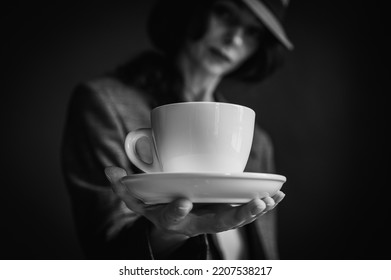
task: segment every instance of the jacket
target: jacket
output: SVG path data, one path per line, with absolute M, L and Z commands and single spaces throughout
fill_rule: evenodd
M 75 89 L 70 100 L 63 138 L 62 151 L 62 164 L 64 176 L 71 200 L 74 219 L 81 245 L 87 259 L 155 259 L 148 238 L 148 233 L 150 222 L 127 208 L 123 202 L 115 195 L 104 173 L 104 168 L 108 166 L 116 166 L 124 168 L 128 174 L 141 173 L 128 159 L 124 150 L 124 139 L 128 132 L 143 127 L 150 127 L 150 112 L 153 107 L 172 101 L 158 100 L 152 96 L 112 76 L 108 76 L 95 79 L 79 85 Z M 273 210 L 246 227 L 247 235 L 252 258 L 277 259 L 276 210 Z M 273 147 L 269 137 L 260 127 L 255 128 L 252 150 L 245 171 L 270 173 L 274 172 L 273 163 Z M 221 253 L 216 245 L 214 235 L 206 234 L 191 238 L 179 249 L 168 258 L 175 259 L 196 259 L 221 258 Z

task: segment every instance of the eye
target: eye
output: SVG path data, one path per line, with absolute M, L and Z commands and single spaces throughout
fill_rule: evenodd
M 258 40 L 262 37 L 264 33 L 264 29 L 262 27 L 256 26 L 250 26 L 246 28 L 246 35 L 254 39 Z
M 235 14 L 232 10 L 231 8 L 226 5 L 222 4 L 217 4 L 213 7 L 212 12 L 212 14 L 222 21 L 229 24 L 234 24 L 237 22 L 237 18 Z

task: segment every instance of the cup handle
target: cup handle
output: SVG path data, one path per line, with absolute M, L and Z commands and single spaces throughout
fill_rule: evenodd
M 147 173 L 161 172 L 161 168 L 157 156 L 154 144 L 153 143 L 152 132 L 150 128 L 141 128 L 128 133 L 125 140 L 125 150 L 128 157 L 131 162 L 137 167 L 141 170 Z M 150 143 L 153 157 L 153 162 L 149 164 L 141 160 L 136 150 L 136 145 L 137 141 L 145 136 Z

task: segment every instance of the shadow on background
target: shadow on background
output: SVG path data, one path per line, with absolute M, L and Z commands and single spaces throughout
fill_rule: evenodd
M 293 1 L 287 21 L 288 31 L 297 49 L 288 54 L 285 68 L 255 89 L 239 90 L 237 85 L 226 83 L 223 87 L 229 100 L 250 106 L 256 110 L 258 122 L 270 133 L 274 142 L 278 173 L 286 175 L 289 180 L 284 187 L 287 197 L 280 207 L 279 232 L 281 259 L 391 259 L 388 224 L 390 208 L 387 202 L 386 162 L 389 155 L 386 146 L 384 83 L 385 77 L 377 38 L 367 18 L 376 18 L 363 6 L 338 3 L 338 8 L 327 1 Z M 2 158 L 5 168 L 3 174 L 1 245 L 0 259 L 83 259 L 74 229 L 69 198 L 61 176 L 59 153 L 67 103 L 72 90 L 77 83 L 103 73 L 129 58 L 132 54 L 149 46 L 144 30 L 145 16 L 154 1 L 107 1 L 107 3 L 82 4 L 60 3 L 46 5 L 28 4 L 7 4 L 3 27 L 2 61 L 5 72 L 2 99 Z

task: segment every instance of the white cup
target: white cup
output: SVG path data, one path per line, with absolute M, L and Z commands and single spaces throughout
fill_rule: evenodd
M 151 128 L 145 128 L 132 131 L 125 138 L 125 150 L 130 161 L 146 173 L 161 172 L 213 172 L 236 173 L 243 172 L 249 157 L 253 138 L 255 118 L 255 112 L 250 108 L 235 104 L 211 102 L 186 102 L 164 105 L 153 109 L 151 113 Z M 153 162 L 149 164 L 141 160 L 136 151 L 136 142 L 146 136 L 153 148 Z

